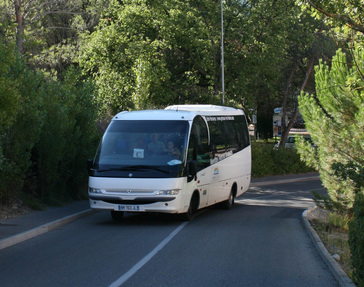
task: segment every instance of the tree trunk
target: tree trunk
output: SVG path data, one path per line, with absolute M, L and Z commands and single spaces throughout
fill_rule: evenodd
M 288 95 L 290 91 L 290 87 L 295 74 L 296 68 L 297 68 L 296 57 L 297 53 L 295 51 L 295 55 L 293 61 L 291 72 L 289 77 L 287 83 L 284 95 L 282 106 L 282 117 L 281 122 L 282 134 L 284 134 L 287 129 L 286 117 L 287 111 L 287 101 Z M 280 141 L 279 146 L 282 146 Z M 284 141 L 283 145 L 283 147 L 285 143 Z M 296 50 L 297 52 L 297 48 L 296 46 Z
M 281 139 L 279 145 L 280 147 L 284 147 L 290 130 L 293 126 L 294 123 L 298 116 L 299 111 L 298 102 L 297 100 L 295 103 L 294 113 L 285 129 L 282 128 L 282 132 Z M 301 86 L 299 95 L 300 94 L 304 91 L 310 76 L 313 70 L 315 58 L 316 58 L 316 53 L 315 48 L 313 45 L 312 52 L 312 57 L 304 80 L 302 85 Z M 321 41 L 320 40 L 322 33 L 321 33 L 323 29 L 323 23 L 322 21 L 321 25 L 318 38 L 317 41 Z
M 280 142 L 279 146 L 282 147 L 284 147 L 290 130 L 293 126 L 294 123 L 298 116 L 299 110 L 298 106 L 298 102 L 296 102 L 295 105 L 294 113 L 289 122 L 285 130 L 282 129 L 282 133 Z M 310 76 L 313 70 L 315 58 L 315 53 L 313 53 L 310 64 L 303 83 L 300 89 L 300 94 L 304 90 L 306 86 Z
M 24 20 L 23 18 L 21 6 L 22 4 L 21 0 L 14 0 L 15 14 L 17 27 L 16 42 L 19 54 L 22 55 L 23 53 L 23 43 L 24 25 Z

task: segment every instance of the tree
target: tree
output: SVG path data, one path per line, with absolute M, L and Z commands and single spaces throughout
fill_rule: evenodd
M 150 107 L 159 107 L 174 103 L 220 103 L 221 90 L 220 11 L 220 1 L 193 1 L 167 0 L 161 1 L 130 0 L 122 2 L 112 1 L 102 15 L 100 23 L 95 32 L 84 36 L 80 63 L 86 73 L 94 78 L 99 90 L 99 103 L 112 114 L 120 110 Z M 232 0 L 224 2 L 225 90 L 227 104 L 247 109 L 259 107 L 258 111 L 271 122 L 273 109 L 281 100 L 292 62 L 294 47 L 299 48 L 295 72 L 297 76 L 291 84 L 293 90 L 297 92 L 306 72 L 308 52 L 312 39 L 311 32 L 317 25 L 307 13 L 303 15 L 293 1 L 262 1 L 256 2 Z M 272 124 L 268 124 L 268 129 L 271 134 Z
M 206 0 L 193 6 L 190 1 L 169 0 L 154 2 L 143 0 L 128 0 L 121 3 L 113 1 L 103 15 L 102 20 L 96 31 L 89 36 L 85 36 L 80 63 L 84 70 L 93 76 L 99 89 L 99 102 L 104 108 L 104 112 L 109 109 L 113 114 L 120 110 L 137 108 L 163 106 L 173 103 L 196 102 L 206 101 L 204 97 L 214 102 L 216 71 L 214 59 L 216 59 L 216 38 L 211 28 L 212 24 L 204 5 L 210 5 Z
M 300 107 L 306 123 L 307 128 L 317 146 L 317 150 L 301 141 L 297 146 L 302 159 L 312 166 L 319 170 L 323 185 L 328 189 L 329 200 L 324 199 L 326 206 L 333 212 L 344 214 L 350 218 L 349 231 L 349 242 L 352 254 L 353 276 L 355 282 L 360 286 L 364 285 L 363 229 L 364 215 L 363 210 L 364 180 L 364 56 L 363 36 L 358 36 L 350 48 L 351 54 L 346 54 L 338 50 L 330 66 L 322 61 L 316 69 L 316 94 L 311 95 L 303 94 L 300 98 Z
M 307 0 L 315 17 L 322 18 L 327 23 L 333 26 L 335 38 L 340 41 L 348 41 L 347 53 L 339 49 L 333 58 L 331 64 L 320 61 L 320 65 L 316 69 L 316 93 L 311 95 L 302 94 L 300 98 L 300 107 L 303 112 L 307 128 L 311 134 L 317 146 L 317 150 L 301 141 L 297 146 L 302 159 L 319 170 L 322 181 L 329 194 L 329 199 L 323 199 L 326 206 L 333 212 L 345 214 L 351 219 L 349 225 L 349 242 L 352 255 L 353 279 L 358 286 L 364 286 L 363 228 L 364 216 L 363 210 L 364 186 L 364 50 L 363 8 L 362 1 L 349 1 L 345 0 L 335 1 L 319 1 Z
M 231 23 L 227 27 L 226 36 L 228 43 L 226 44 L 228 52 L 226 56 L 227 68 L 227 86 L 228 96 L 247 110 L 256 108 L 258 112 L 258 131 L 265 139 L 272 136 L 272 124 L 273 109 L 282 105 L 285 112 L 294 111 L 297 104 L 297 98 L 300 89 L 305 81 L 306 74 L 310 66 L 313 48 L 317 54 L 326 53 L 322 47 L 328 43 L 324 41 L 318 42 L 319 30 L 321 23 L 313 18 L 306 12 L 302 13 L 300 8 L 292 1 L 256 1 L 252 2 L 244 1 L 242 6 L 241 1 L 233 11 L 239 11 L 238 16 L 231 17 Z M 313 86 L 312 78 L 308 78 L 307 88 L 311 90 Z M 238 68 L 230 70 L 230 66 Z
M 8 42 L 12 42 L 16 43 L 18 52 L 35 68 L 44 70 L 50 72 L 54 75 L 61 75 L 70 64 L 77 64 L 78 36 L 81 32 L 87 31 L 91 31 L 98 21 L 98 16 L 100 10 L 108 0 L 94 0 L 90 1 L 84 0 L 62 0 L 58 1 L 54 0 L 2 0 L 0 4 L 1 17 L 0 32 Z
M 340 26 L 344 27 L 347 26 L 351 29 L 359 32 L 364 33 L 364 27 L 363 23 L 364 17 L 364 6 L 361 0 L 342 0 L 338 1 L 326 0 L 322 1 L 312 0 L 307 0 L 308 4 L 314 8 L 315 14 L 318 17 L 322 17 L 317 12 L 321 13 L 328 18 L 330 23 L 334 26 Z
M 363 174 L 364 159 L 363 155 L 364 137 L 364 79 L 363 75 L 364 53 L 362 45 L 355 44 L 352 51 L 352 58 L 348 64 L 346 55 L 339 49 L 331 63 L 331 67 L 323 61 L 315 68 L 316 93 L 312 95 L 303 93 L 299 99 L 300 110 L 306 122 L 306 126 L 318 148 L 316 149 L 303 143 L 299 144 L 299 150 L 304 160 L 319 171 L 324 185 L 328 190 L 333 205 L 338 212 L 351 214 L 355 193 L 358 189 L 356 177 Z
M 290 131 L 294 124 L 298 116 L 299 110 L 298 106 L 298 102 L 294 99 L 294 105 L 292 115 L 288 123 L 286 122 L 287 108 L 289 107 L 287 104 L 287 100 L 289 91 L 289 87 L 292 80 L 293 75 L 295 66 L 293 66 L 292 72 L 289 78 L 288 79 L 287 88 L 284 93 L 282 109 L 283 110 L 282 115 L 282 131 L 281 138 L 279 144 L 280 147 L 284 147 L 288 136 Z M 316 56 L 313 54 L 309 65 L 307 69 L 308 69 L 304 80 L 300 89 L 299 92 L 300 93 L 304 91 L 308 82 L 312 72 L 313 71 L 314 63 Z

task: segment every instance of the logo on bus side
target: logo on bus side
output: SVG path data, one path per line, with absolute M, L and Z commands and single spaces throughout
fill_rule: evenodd
M 219 173 L 219 169 L 216 167 L 214 170 L 214 176 L 218 175 Z

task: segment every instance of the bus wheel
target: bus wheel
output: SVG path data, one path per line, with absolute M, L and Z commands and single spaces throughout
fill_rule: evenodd
M 231 190 L 229 196 L 227 200 L 222 202 L 221 205 L 222 208 L 227 210 L 231 209 L 231 208 L 234 204 L 234 199 L 235 201 L 234 194 L 233 190 Z
M 121 221 L 123 218 L 123 216 L 124 212 L 122 211 L 118 211 L 112 210 L 111 212 L 111 216 L 113 220 L 117 221 Z
M 199 198 L 197 193 L 194 193 L 192 197 L 190 202 L 189 207 L 186 213 L 181 214 L 181 216 L 182 220 L 187 221 L 192 220 L 198 208 L 199 204 Z

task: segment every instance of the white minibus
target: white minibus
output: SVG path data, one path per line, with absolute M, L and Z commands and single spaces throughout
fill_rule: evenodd
M 125 212 L 154 212 L 180 214 L 189 221 L 197 210 L 219 203 L 228 210 L 234 203 L 234 199 L 248 189 L 251 177 L 251 152 L 250 139 L 245 115 L 242 110 L 228 107 L 211 105 L 174 105 L 162 110 L 153 110 L 122 112 L 116 115 L 112 120 L 104 134 L 94 159 L 89 161 L 89 198 L 91 208 L 96 209 L 110 210 L 113 219 L 120 220 Z

